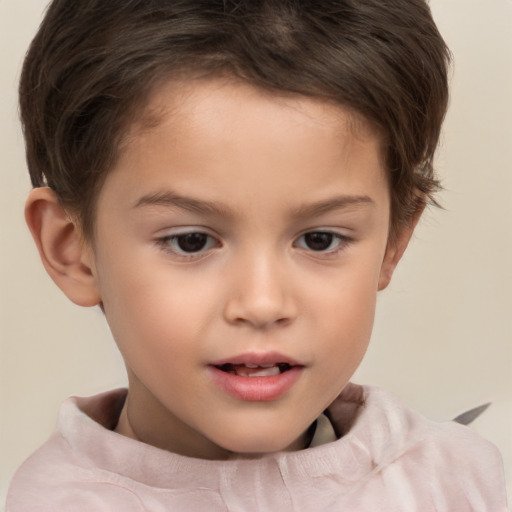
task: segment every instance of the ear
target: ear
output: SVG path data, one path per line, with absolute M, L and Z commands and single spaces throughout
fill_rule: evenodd
M 399 227 L 397 233 L 389 239 L 383 261 L 379 278 L 378 289 L 380 291 L 386 288 L 390 282 L 394 271 L 398 263 L 402 257 L 407 247 L 416 226 L 422 214 L 425 207 L 424 202 L 418 208 L 416 212 L 411 218 L 409 223 Z
M 94 306 L 100 303 L 101 299 L 92 270 L 93 254 L 91 249 L 83 240 L 78 225 L 66 212 L 60 204 L 55 194 L 49 187 L 34 188 L 30 193 L 25 206 L 25 218 L 37 247 L 45 269 L 53 280 L 72 302 L 82 306 Z

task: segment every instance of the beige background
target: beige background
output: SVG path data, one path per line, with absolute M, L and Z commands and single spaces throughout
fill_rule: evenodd
M 437 163 L 446 189 L 440 197 L 446 210 L 428 211 L 390 289 L 381 294 L 373 342 L 355 381 L 387 387 L 430 418 L 444 421 L 469 408 L 491 400 L 493 405 L 472 427 L 499 446 L 504 457 L 511 493 L 512 471 L 512 61 L 512 2 L 508 0 L 432 0 L 433 12 L 455 58 L 452 82 L 452 100 Z M 69 303 L 44 273 L 22 218 L 23 202 L 29 187 L 16 108 L 16 85 L 23 54 L 39 22 L 46 0 L 0 0 L 0 50 L 1 58 L 0 101 L 0 220 L 1 224 L 0 299 L 0 505 L 13 470 L 52 432 L 60 402 L 70 394 L 86 394 L 125 384 L 123 367 L 99 310 L 83 310 Z

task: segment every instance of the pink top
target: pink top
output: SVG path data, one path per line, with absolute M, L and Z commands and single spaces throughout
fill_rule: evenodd
M 297 452 L 272 454 L 258 460 L 210 461 L 180 456 L 119 435 L 111 431 L 115 425 L 126 394 L 125 390 L 110 391 L 93 397 L 68 399 L 62 406 L 57 430 L 47 442 L 24 463 L 13 478 L 7 500 L 7 512 L 140 512 L 198 511 L 265 512 L 278 511 L 423 512 L 506 512 L 505 484 L 501 458 L 496 448 L 469 429 L 451 422 L 440 424 L 431 422 L 407 407 L 391 394 L 381 389 L 350 384 L 331 406 L 328 413 L 335 429 L 342 437 L 335 441 Z

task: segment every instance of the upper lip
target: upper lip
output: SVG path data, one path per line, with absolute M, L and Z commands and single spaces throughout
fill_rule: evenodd
M 227 364 L 238 365 L 259 365 L 257 366 L 285 363 L 291 366 L 305 366 L 289 356 L 274 351 L 270 352 L 260 353 L 256 352 L 246 353 L 223 359 L 211 362 L 209 365 L 219 367 Z

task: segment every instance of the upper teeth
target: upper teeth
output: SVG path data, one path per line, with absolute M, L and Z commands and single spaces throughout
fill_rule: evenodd
M 245 365 L 234 368 L 234 373 L 239 376 L 248 377 L 263 377 L 279 375 L 280 371 L 279 367 L 274 365 L 258 366 L 253 366 Z
M 221 370 L 236 375 L 246 377 L 261 377 L 274 376 L 284 372 L 290 368 L 289 363 L 276 363 L 262 364 L 258 365 L 253 363 L 239 364 L 227 363 L 217 367 Z

